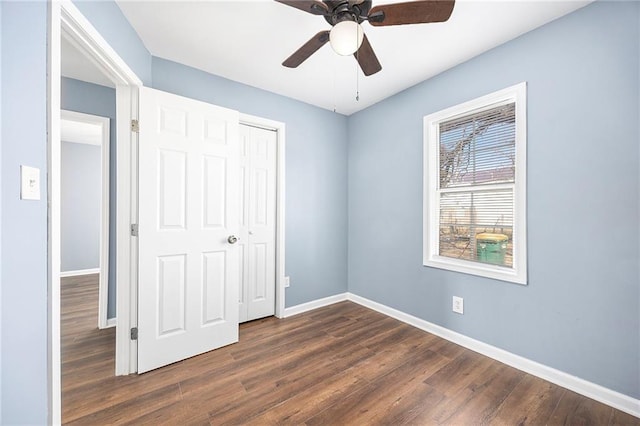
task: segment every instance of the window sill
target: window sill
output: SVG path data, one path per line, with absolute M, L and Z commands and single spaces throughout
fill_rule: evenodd
M 527 284 L 526 272 L 494 265 L 460 260 L 439 256 L 430 256 L 432 257 L 423 259 L 423 266 L 431 267 L 478 276 L 525 285 Z

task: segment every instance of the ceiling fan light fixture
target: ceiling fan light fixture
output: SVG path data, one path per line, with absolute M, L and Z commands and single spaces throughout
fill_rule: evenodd
M 364 35 L 362 27 L 355 21 L 346 20 L 338 23 L 331 29 L 329 36 L 332 49 L 338 54 L 344 56 L 352 55 L 354 53 L 359 49 L 363 41 Z

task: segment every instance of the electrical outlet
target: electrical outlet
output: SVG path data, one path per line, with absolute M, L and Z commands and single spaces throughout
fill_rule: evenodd
M 289 276 L 285 276 L 284 279 L 284 287 L 287 288 L 290 286 L 290 278 Z
M 452 311 L 461 314 L 463 314 L 464 308 L 463 298 L 461 297 L 453 296 Z

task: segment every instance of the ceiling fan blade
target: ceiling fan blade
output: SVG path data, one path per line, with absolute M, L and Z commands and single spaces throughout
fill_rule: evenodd
M 329 31 L 321 31 L 315 35 L 281 64 L 292 69 L 297 67 L 325 44 L 329 41 Z
M 356 53 L 354 53 L 354 56 L 358 62 L 365 76 L 369 76 L 378 72 L 382 69 L 381 65 L 378 60 L 370 44 L 365 33 L 362 44 Z
M 317 0 L 275 0 L 275 1 L 298 9 L 315 15 L 324 15 L 329 13 L 327 5 L 321 1 Z
M 384 26 L 410 24 L 441 22 L 448 20 L 453 11 L 455 0 L 424 0 L 422 1 L 414 1 L 376 6 L 370 10 L 368 19 L 371 25 L 376 26 Z

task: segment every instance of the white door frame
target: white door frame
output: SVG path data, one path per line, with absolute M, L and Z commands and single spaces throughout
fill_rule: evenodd
M 130 206 L 132 197 L 131 177 L 133 173 L 130 166 L 136 141 L 129 128 L 129 121 L 137 112 L 137 87 L 143 85 L 141 81 L 70 0 L 48 1 L 47 115 L 48 119 L 47 165 L 48 175 L 47 185 L 48 205 L 48 264 L 47 268 L 48 306 L 48 423 L 61 424 L 60 290 L 60 146 L 61 39 L 63 35 L 91 60 L 116 84 L 117 156 L 116 274 L 118 298 L 117 307 L 116 358 L 116 374 L 128 374 L 130 369 L 130 354 L 132 346 L 129 337 L 130 304 L 128 294 L 131 278 L 137 272 L 131 269 L 136 263 L 131 261 L 133 243 L 129 231 L 132 215 Z
M 109 220 L 110 202 L 109 198 L 110 154 L 110 119 L 107 117 L 65 110 L 61 110 L 61 120 L 97 125 L 100 129 L 101 171 L 101 194 L 100 217 L 99 252 L 99 281 L 98 304 L 98 328 L 103 329 L 109 327 L 115 326 L 115 319 L 109 322 L 107 317 L 108 299 L 109 259 Z M 76 140 L 72 142 L 92 144 L 86 141 Z
M 281 122 L 271 120 L 251 115 L 240 113 L 240 124 L 276 131 L 277 135 L 276 183 L 276 244 L 275 251 L 276 263 L 276 277 L 275 316 L 279 318 L 284 318 L 285 302 L 285 124 Z

